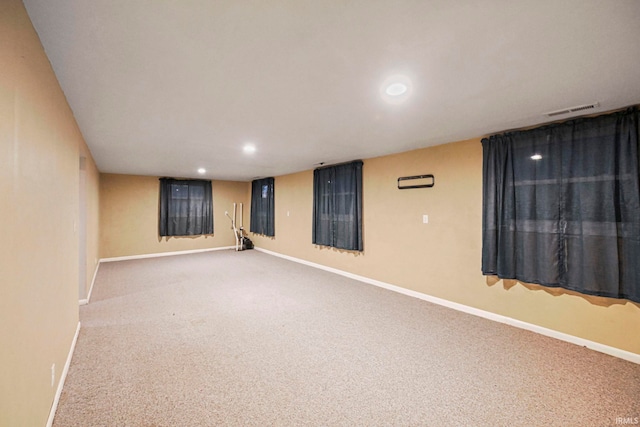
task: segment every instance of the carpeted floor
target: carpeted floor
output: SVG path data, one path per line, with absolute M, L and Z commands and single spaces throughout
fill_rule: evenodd
M 54 422 L 55 427 L 80 426 L 436 426 L 616 426 L 616 418 L 640 417 L 640 366 L 564 342 L 466 314 L 255 251 L 220 251 L 197 254 L 101 264 L 90 304 L 81 307 L 82 328 Z

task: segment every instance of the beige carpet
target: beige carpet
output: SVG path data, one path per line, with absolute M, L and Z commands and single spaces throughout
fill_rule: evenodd
M 574 345 L 472 316 L 259 252 L 220 251 L 188 255 L 101 264 L 90 304 L 81 308 L 82 327 L 53 426 L 396 426 L 614 426 L 618 417 L 640 417 L 640 366 Z

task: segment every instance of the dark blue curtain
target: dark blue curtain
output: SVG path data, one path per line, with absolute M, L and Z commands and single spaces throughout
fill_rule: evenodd
M 530 130 L 506 133 L 483 139 L 483 231 L 482 270 L 484 274 L 555 287 L 561 287 L 587 294 L 640 301 L 640 189 L 638 133 L 638 108 L 630 108 L 625 111 L 591 118 L 583 118 Z
M 251 232 L 268 236 L 275 236 L 274 217 L 274 178 L 265 178 L 252 181 L 250 227 Z
M 178 180 L 170 178 L 160 178 L 159 228 L 159 236 L 182 236 L 212 234 L 213 230 L 212 181 L 198 180 Z
M 325 167 L 314 170 L 314 192 L 312 240 L 314 244 L 334 247 L 342 249 L 363 251 L 362 226 L 362 170 L 363 162 L 358 160 L 353 162 Z

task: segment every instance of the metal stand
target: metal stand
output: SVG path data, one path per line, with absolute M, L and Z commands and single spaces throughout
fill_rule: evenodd
M 229 216 L 229 212 L 225 212 L 225 215 L 230 219 L 232 224 L 231 228 L 233 229 L 235 237 L 235 250 L 240 251 L 245 250 L 245 247 L 243 239 L 244 235 L 243 220 L 243 203 L 240 203 L 240 225 L 239 229 L 236 225 L 236 221 L 237 203 L 234 203 L 233 208 L 233 217 Z

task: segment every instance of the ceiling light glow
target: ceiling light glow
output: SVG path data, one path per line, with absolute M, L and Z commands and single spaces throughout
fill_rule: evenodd
M 401 83 L 393 83 L 386 87 L 385 93 L 390 96 L 399 96 L 405 93 L 408 89 L 408 88 L 405 84 Z
M 248 154 L 252 154 L 255 153 L 256 149 L 256 147 L 252 144 L 246 144 L 243 148 L 244 153 Z
M 383 81 L 380 87 L 380 95 L 384 101 L 390 104 L 399 104 L 405 102 L 411 95 L 413 87 L 411 79 L 404 75 L 396 74 L 388 77 Z
M 196 171 L 200 174 L 204 174 L 206 171 L 206 169 L 202 168 L 200 168 Z
M 530 157 L 533 160 L 541 160 L 542 158 L 543 157 L 539 154 L 535 154 Z

